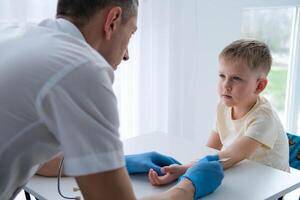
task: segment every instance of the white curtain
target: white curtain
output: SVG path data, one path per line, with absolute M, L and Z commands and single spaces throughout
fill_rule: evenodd
M 34 23 L 38 22 L 42 19 L 47 18 L 55 18 L 57 0 L 1 0 L 0 3 L 0 23 L 27 23 L 29 22 Z
M 205 135 L 207 136 L 213 125 L 213 119 L 214 111 L 217 100 L 216 92 L 217 68 L 217 54 L 218 48 L 214 49 L 215 44 L 214 40 L 218 41 L 218 38 L 214 39 L 212 44 L 206 40 L 207 35 L 205 31 L 200 29 L 210 24 L 205 21 L 200 22 L 199 18 L 205 16 L 207 12 L 201 12 L 205 9 L 199 9 L 200 1 L 196 0 L 183 1 L 181 0 L 141 0 L 140 4 L 138 31 L 131 43 L 129 48 L 131 56 L 130 61 L 121 64 L 117 72 L 117 79 L 115 85 L 116 91 L 119 101 L 121 125 L 120 131 L 123 138 L 129 137 L 150 132 L 160 132 L 184 136 L 192 138 Z M 206 48 L 204 42 L 208 43 Z

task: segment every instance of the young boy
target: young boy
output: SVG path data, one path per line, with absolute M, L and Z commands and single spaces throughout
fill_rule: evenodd
M 221 151 L 218 154 L 220 158 L 231 158 L 223 163 L 224 170 L 245 159 L 252 160 L 277 169 L 289 172 L 289 153 L 287 136 L 277 115 L 266 98 L 259 95 L 265 88 L 268 82 L 267 77 L 271 67 L 272 59 L 269 48 L 265 43 L 253 40 L 237 40 L 225 47 L 219 56 L 219 77 L 218 92 L 220 96 L 220 101 L 217 107 L 217 112 L 216 125 L 208 141 L 207 146 Z M 162 168 L 162 172 L 167 174 L 163 176 L 158 176 L 154 170 L 149 170 L 149 180 L 154 185 L 163 185 L 175 180 L 189 168 L 194 163 L 190 163 L 186 165 L 172 165 Z

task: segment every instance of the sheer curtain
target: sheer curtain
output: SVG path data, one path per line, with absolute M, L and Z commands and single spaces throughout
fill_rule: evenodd
M 56 6 L 57 0 L 1 0 L 0 3 L 0 23 L 27 23 L 29 22 L 34 23 L 40 21 L 41 19 L 48 18 L 54 18 L 56 10 Z
M 207 7 L 213 7 L 213 4 L 205 3 L 201 3 L 197 0 L 181 1 L 183 0 L 141 0 L 140 5 L 138 31 L 131 42 L 129 48 L 131 56 L 130 61 L 121 64 L 117 72 L 115 86 L 119 102 L 121 125 L 120 131 L 123 138 L 129 137 L 150 132 L 161 132 L 193 138 L 207 136 L 213 125 L 213 119 L 215 107 L 217 100 L 216 90 L 217 72 L 217 54 L 223 42 L 217 43 L 219 37 L 215 38 L 207 38 L 215 35 L 219 28 L 214 26 L 209 27 L 210 23 L 199 19 L 211 15 L 209 11 L 205 11 Z M 212 20 L 221 18 L 213 16 Z M 209 29 L 214 32 L 208 33 Z M 221 7 L 214 10 L 221 10 Z
M 254 7 L 276 7 L 299 6 L 300 0 L 269 0 L 263 1 L 244 0 L 240 1 L 230 0 L 221 1 L 215 0 L 206 1 L 192 0 L 183 1 L 179 0 L 140 0 L 139 25 L 139 30 L 130 45 L 131 61 L 121 64 L 117 74 L 116 88 L 119 101 L 121 124 L 120 130 L 122 137 L 129 137 L 155 131 L 197 139 L 200 145 L 206 142 L 211 129 L 214 125 L 215 108 L 218 100 L 216 87 L 218 76 L 218 55 L 225 45 L 241 37 L 242 12 L 245 8 Z M 286 102 L 290 105 L 289 116 L 295 115 L 292 126 L 299 126 L 299 104 L 296 100 L 300 95 L 295 95 L 298 84 L 299 64 L 293 73 L 291 89 L 294 95 L 293 102 Z M 295 62 L 299 63 L 299 57 L 295 56 Z M 299 52 L 299 46 L 297 41 L 297 55 Z M 297 26 L 299 30 L 299 20 Z

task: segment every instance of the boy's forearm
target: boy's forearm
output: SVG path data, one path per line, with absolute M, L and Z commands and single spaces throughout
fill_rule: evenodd
M 218 154 L 220 158 L 221 159 L 226 158 L 230 158 L 230 159 L 224 162 L 222 162 L 224 170 L 225 169 L 227 169 L 231 167 L 241 161 L 250 157 L 256 150 L 261 144 L 253 139 L 250 138 L 246 136 L 242 136 L 242 137 L 238 139 L 231 145 L 223 151 L 219 152 Z
M 185 179 L 183 180 L 175 186 L 166 192 L 160 194 L 147 197 L 143 198 L 140 199 L 142 200 L 179 200 L 177 199 L 184 200 L 191 200 L 195 197 L 194 196 L 195 189 L 193 185 L 188 179 Z

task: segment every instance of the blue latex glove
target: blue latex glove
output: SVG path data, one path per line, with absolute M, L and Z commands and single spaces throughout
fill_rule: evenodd
M 125 156 L 126 164 L 127 169 L 129 174 L 144 173 L 148 173 L 149 169 L 151 168 L 155 170 L 159 175 L 164 175 L 161 171 L 161 167 L 166 166 L 173 164 L 180 164 L 178 161 L 171 157 L 155 152 L 149 152 L 145 153 L 132 155 L 127 155 Z
M 218 155 L 215 155 L 211 156 L 207 156 L 203 158 L 196 163 L 190 168 L 185 173 L 182 178 L 186 178 L 190 180 L 193 184 L 195 188 L 195 192 L 194 197 L 195 200 L 214 192 L 221 183 L 224 177 L 224 174 L 223 167 L 219 161 L 219 157 Z

